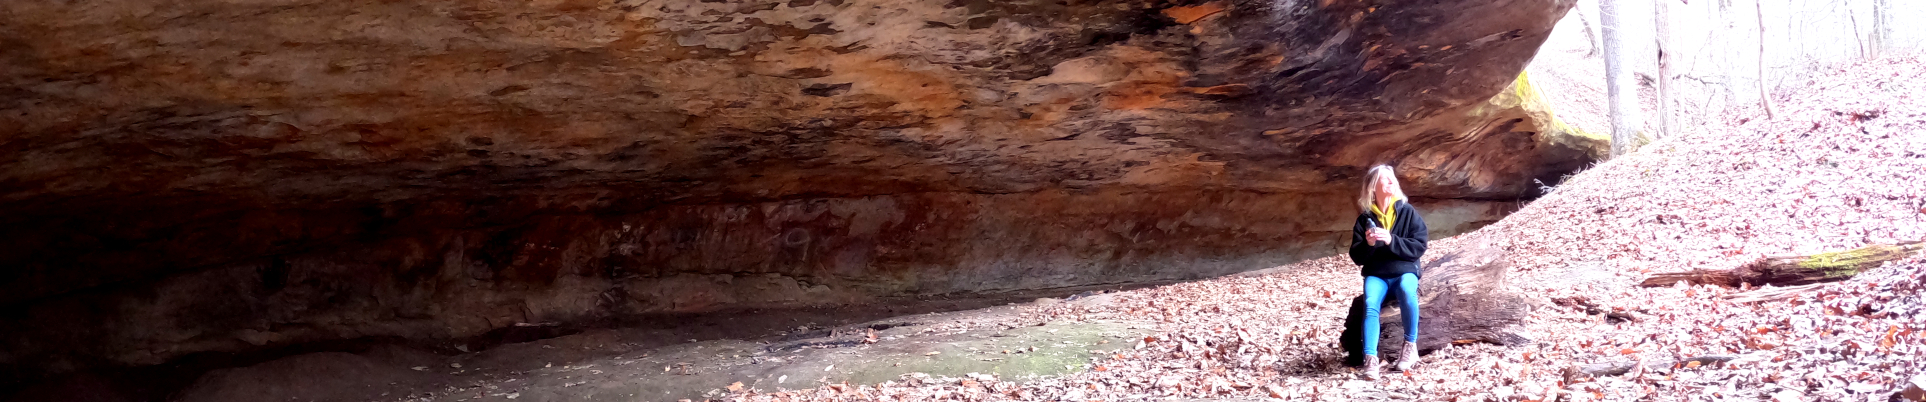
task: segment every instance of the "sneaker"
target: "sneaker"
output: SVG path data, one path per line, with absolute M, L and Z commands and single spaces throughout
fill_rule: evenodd
M 1405 342 L 1396 365 L 1399 371 L 1409 371 L 1416 363 L 1418 359 L 1418 350 L 1414 342 Z
M 1364 375 L 1367 379 L 1374 381 L 1380 379 L 1381 363 L 1379 357 L 1372 355 L 1365 356 Z

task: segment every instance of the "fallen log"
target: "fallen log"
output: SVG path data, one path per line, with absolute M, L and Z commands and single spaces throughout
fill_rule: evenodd
M 1804 292 L 1822 287 L 1823 283 L 1806 285 L 1777 288 L 1763 288 L 1725 297 L 1735 303 L 1749 303 L 1788 300 Z
M 1835 281 L 1850 278 L 1864 269 L 1874 267 L 1881 263 L 1908 257 L 1926 248 L 1926 243 L 1916 241 L 1891 245 L 1874 245 L 1851 250 L 1800 256 L 1768 256 L 1735 269 L 1725 270 L 1698 270 L 1683 272 L 1655 274 L 1641 282 L 1639 286 L 1650 287 L 1671 286 L 1680 281 L 1698 284 L 1709 284 L 1732 287 L 1748 284 L 1754 286 L 1772 285 L 1777 286 L 1790 286 Z
M 1662 372 L 1673 368 L 1707 366 L 1726 363 L 1738 359 L 1740 356 L 1724 355 L 1711 355 L 1675 360 L 1646 361 L 1641 359 L 1636 361 L 1589 364 L 1575 367 L 1572 371 L 1578 374 L 1591 377 L 1624 375 L 1636 371 Z
M 1568 384 L 1590 381 L 1597 377 L 1618 376 L 1640 377 L 1649 372 L 1665 374 L 1677 369 L 1691 369 L 1710 366 L 1719 367 L 1736 360 L 1761 358 L 1757 355 L 1740 356 L 1724 355 L 1709 355 L 1673 360 L 1646 361 L 1643 357 L 1629 361 L 1622 360 L 1613 362 L 1568 366 L 1562 371 L 1563 383 Z
M 1574 308 L 1587 315 L 1594 316 L 1603 315 L 1606 323 L 1611 324 L 1640 321 L 1639 316 L 1630 311 L 1620 308 L 1605 307 L 1591 301 L 1587 297 L 1575 296 L 1571 297 L 1553 298 L 1552 303 L 1556 305 Z M 1642 313 L 1647 313 L 1642 310 L 1637 310 Z
M 1427 263 L 1422 269 L 1418 296 L 1421 315 L 1418 348 L 1421 352 L 1429 352 L 1455 344 L 1489 343 L 1507 346 L 1529 344 L 1531 340 L 1512 331 L 1513 327 L 1523 321 L 1533 306 L 1523 296 L 1504 291 L 1505 275 L 1510 266 L 1502 249 L 1484 243 L 1472 244 Z M 1396 304 L 1388 297 L 1381 309 L 1379 353 L 1389 361 L 1403 345 L 1403 330 Z M 1359 296 L 1353 300 L 1340 341 L 1347 354 L 1347 364 L 1361 365 L 1363 298 Z

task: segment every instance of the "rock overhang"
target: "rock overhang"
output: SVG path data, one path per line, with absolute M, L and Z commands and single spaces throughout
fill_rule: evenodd
M 180 354 L 362 336 L 459 337 L 522 321 L 742 306 L 851 302 L 873 295 L 967 292 L 1196 277 L 1259 268 L 1329 252 L 1336 245 L 1357 172 L 1374 163 L 1398 165 L 1409 188 L 1454 229 L 1493 220 L 1549 180 L 1599 158 L 1597 141 L 1572 136 L 1518 90 L 1518 74 L 1571 1 L 1475 0 L 1411 4 L 1335 1 L 1104 2 L 916 1 L 186 2 L 123 0 L 76 5 L 6 4 L 4 68 L 0 194 L 4 299 L 21 324 L 58 312 L 94 311 L 99 323 L 50 325 L 98 334 L 56 341 L 51 330 L 6 340 L 10 345 L 124 364 L 151 364 Z

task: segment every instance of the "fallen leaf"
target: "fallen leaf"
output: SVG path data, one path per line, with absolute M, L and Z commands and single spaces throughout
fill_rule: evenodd
M 1283 389 L 1273 384 L 1268 384 L 1263 387 L 1268 393 L 1271 398 L 1285 399 L 1286 395 Z
M 1774 401 L 1781 402 L 1803 402 L 1804 394 L 1797 391 L 1788 389 L 1772 394 L 1771 396 Z
M 1871 393 L 1883 390 L 1885 388 L 1876 384 L 1861 382 L 1856 382 L 1846 387 L 1847 390 L 1857 393 Z

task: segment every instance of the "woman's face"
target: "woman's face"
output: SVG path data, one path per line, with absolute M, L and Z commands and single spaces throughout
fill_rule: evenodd
M 1375 193 L 1382 195 L 1390 194 L 1394 185 L 1390 175 L 1380 175 L 1376 177 L 1375 189 Z

